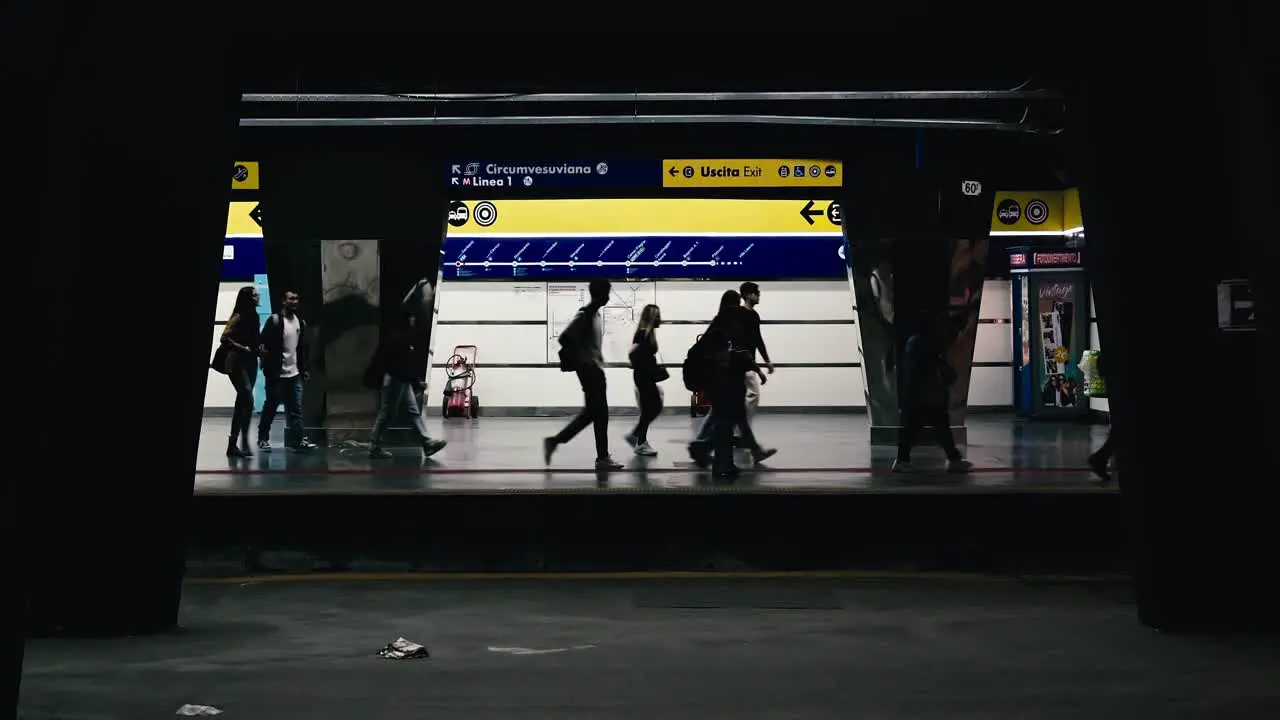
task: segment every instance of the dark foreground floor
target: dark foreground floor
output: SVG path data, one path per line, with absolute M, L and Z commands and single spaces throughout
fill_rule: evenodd
M 184 630 L 168 636 L 111 640 L 35 640 L 28 647 L 22 718 L 163 718 L 185 703 L 217 706 L 228 720 L 307 718 L 593 718 L 1008 718 L 1046 720 L 1057 718 L 1280 718 L 1280 653 L 1273 639 L 1164 636 L 1139 626 L 1122 584 L 1053 584 L 987 580 L 791 580 L 535 581 L 232 584 L 188 587 L 183 612 Z M 375 658 L 375 650 L 400 636 L 429 645 L 431 660 L 391 661 Z

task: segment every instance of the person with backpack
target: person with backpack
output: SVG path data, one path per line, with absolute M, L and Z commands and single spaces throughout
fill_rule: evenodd
M 926 314 L 919 319 L 919 329 L 909 336 L 904 346 L 899 395 L 902 421 L 900 431 L 897 457 L 893 465 L 893 472 L 910 473 L 917 471 L 911 463 L 911 452 L 925 426 L 932 426 L 947 457 L 947 472 L 968 473 L 973 465 L 963 457 L 956 445 L 950 426 L 949 410 L 949 389 L 956 379 L 955 373 L 944 357 L 945 316 Z
M 751 356 L 751 363 L 737 363 L 748 370 L 740 374 L 743 378 L 743 408 L 729 424 L 731 446 L 749 448 L 754 463 L 762 462 L 777 453 L 776 449 L 763 447 L 757 440 L 750 423 L 747 403 L 751 384 L 763 385 L 767 380 L 759 366 L 755 364 L 752 340 L 755 332 L 755 325 L 746 308 L 740 306 L 735 310 L 726 305 L 734 297 L 741 298 L 738 292 L 728 291 L 722 296 L 720 308 L 713 326 L 720 320 L 719 328 L 733 328 L 738 337 L 737 349 Z M 707 342 L 719 343 L 724 339 L 714 337 L 708 340 L 705 332 L 686 359 L 684 369 L 685 386 L 692 392 L 711 390 L 711 364 L 701 355 L 708 347 Z M 695 437 L 687 447 L 691 459 L 701 468 L 711 463 L 715 448 L 716 433 L 723 416 L 712 399 L 712 407 Z M 732 437 L 735 427 L 739 433 L 739 438 Z M 731 449 L 727 462 L 732 466 Z M 727 388 L 735 393 L 737 388 Z
M 576 373 L 583 391 L 584 401 L 582 410 L 555 436 L 544 438 L 542 446 L 544 461 L 548 466 L 556 449 L 574 438 L 589 425 L 593 425 L 596 451 L 595 467 L 599 470 L 617 470 L 623 467 L 610 457 L 608 441 L 608 411 L 607 389 L 602 350 L 603 328 L 600 311 L 610 299 L 611 283 L 604 279 L 593 279 L 588 285 L 589 303 L 580 309 L 559 337 L 560 346 L 559 357 L 561 371 Z
M 290 289 L 284 293 L 280 312 L 269 316 L 264 323 L 260 333 L 262 348 L 262 369 L 266 385 L 265 400 L 259 420 L 256 446 L 260 452 L 271 453 L 270 432 L 279 405 L 283 403 L 287 418 L 285 433 L 285 447 L 304 453 L 317 447 L 304 436 L 303 417 L 304 384 L 309 380 L 309 351 L 306 322 L 298 315 L 299 293 Z
M 710 444 L 696 438 L 689 446 L 690 455 L 699 466 L 705 466 L 709 455 L 713 455 L 712 463 L 715 476 L 725 478 L 735 477 L 741 471 L 733 463 L 733 429 L 742 426 L 745 440 L 755 445 L 746 421 L 746 373 L 755 371 L 764 382 L 764 376 L 755 360 L 754 346 L 751 341 L 751 327 L 740 306 L 741 297 L 737 291 L 727 290 L 722 296 L 718 312 L 708 328 L 691 350 L 685 364 L 685 384 L 707 390 L 713 407 L 707 421 L 710 425 Z

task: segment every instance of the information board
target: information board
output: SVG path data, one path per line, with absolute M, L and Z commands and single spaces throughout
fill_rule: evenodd
M 811 236 L 690 236 L 497 238 L 473 237 L 451 238 L 445 242 L 443 270 L 445 280 L 505 280 L 525 278 L 545 280 L 606 278 L 647 279 L 837 279 L 847 277 L 843 237 L 837 234 Z
M 611 158 L 525 159 L 471 157 L 447 161 L 444 168 L 445 181 L 449 187 L 462 191 L 516 193 L 553 189 L 603 190 L 614 189 L 707 188 L 838 188 L 844 183 L 842 161 L 828 159 L 778 158 L 627 159 Z
M 841 210 L 836 202 L 813 200 L 632 199 L 624 200 L 550 200 L 456 201 L 450 209 L 449 230 L 442 255 L 445 279 L 496 279 L 583 280 L 595 277 L 640 279 L 689 278 L 846 278 Z
M 525 160 L 472 158 L 453 161 L 446 164 L 446 181 L 450 187 L 461 191 L 495 189 L 532 192 L 542 189 L 610 189 L 655 187 L 660 184 L 657 161 L 579 158 L 570 160 Z
M 657 303 L 656 283 L 650 282 L 620 282 L 613 285 L 609 302 L 600 312 L 603 338 L 602 353 L 607 363 L 627 363 L 632 338 L 645 305 Z M 589 299 L 588 284 L 584 283 L 548 283 L 546 291 L 548 337 L 547 342 L 547 363 L 558 362 L 559 336 Z

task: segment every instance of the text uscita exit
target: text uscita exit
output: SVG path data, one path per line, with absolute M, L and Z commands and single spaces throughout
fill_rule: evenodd
M 710 166 L 704 165 L 700 167 L 700 176 L 710 178 L 749 177 L 763 177 L 763 168 L 756 166 L 735 167 L 729 166 Z

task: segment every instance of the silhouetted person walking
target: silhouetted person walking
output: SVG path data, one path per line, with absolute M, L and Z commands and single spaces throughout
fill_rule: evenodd
M 944 336 L 945 324 L 941 318 L 930 317 L 922 324 L 923 330 L 918 330 L 906 340 L 902 361 L 902 380 L 900 384 L 900 406 L 902 419 L 897 456 L 892 469 L 896 472 L 916 472 L 911 463 L 911 452 L 925 426 L 933 427 L 939 443 L 947 455 L 947 472 L 964 473 L 972 469 L 972 464 L 965 460 L 956 445 L 950 426 L 949 409 L 949 389 L 955 380 L 955 374 L 944 358 Z
M 239 289 L 231 315 L 227 321 L 221 335 L 219 352 L 215 354 L 214 368 L 228 376 L 236 394 L 226 452 L 227 457 L 251 457 L 249 434 L 253 408 L 253 390 L 256 383 L 261 342 L 258 315 L 259 294 L 253 286 L 246 286 Z
M 661 312 L 657 305 L 650 304 L 643 308 L 629 354 L 630 363 L 632 367 L 639 414 L 637 425 L 624 439 L 633 447 L 636 454 L 642 456 L 655 456 L 657 452 L 648 441 L 647 433 L 652 421 L 661 414 L 663 407 L 663 393 L 659 383 L 667 379 L 668 374 L 658 360 L 658 345 L 656 330 L 661 324 Z
M 384 433 L 403 408 L 407 414 L 418 438 L 423 457 L 431 457 L 445 447 L 447 442 L 429 436 L 418 397 L 428 362 L 427 350 L 417 330 L 417 313 L 405 310 L 400 326 L 393 328 L 379 348 L 373 364 L 373 379 L 381 375 L 381 394 L 379 408 L 370 436 L 369 458 L 374 459 L 388 459 L 394 457 L 381 446 Z
M 1110 483 L 1112 479 L 1109 466 L 1114 455 L 1114 425 L 1109 427 L 1107 437 L 1103 444 L 1093 453 L 1088 458 L 1088 464 L 1102 484 Z M 1099 352 L 1096 362 L 1096 372 L 1104 381 L 1107 377 L 1104 359 L 1105 355 Z
M 622 465 L 614 461 L 609 454 L 608 437 L 608 412 L 607 389 L 602 351 L 603 327 L 599 312 L 608 302 L 611 290 L 610 282 L 601 278 L 589 282 L 589 302 L 576 315 L 560 336 L 560 366 L 563 371 L 576 373 L 583 391 L 584 399 L 583 408 L 559 434 L 543 439 L 544 461 L 549 465 L 553 454 L 559 446 L 570 441 L 589 425 L 593 426 L 595 439 L 596 455 L 595 465 L 597 469 L 620 469 Z

